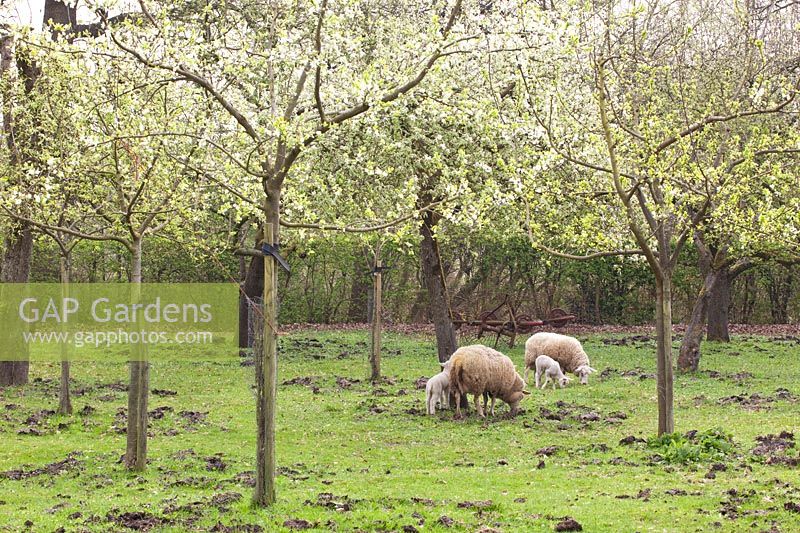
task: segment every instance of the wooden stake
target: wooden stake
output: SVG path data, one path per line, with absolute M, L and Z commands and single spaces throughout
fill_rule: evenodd
M 276 303 L 277 279 L 274 258 L 268 256 L 264 258 L 263 331 L 262 351 L 254 354 L 256 378 L 257 406 L 257 456 L 256 485 L 253 503 L 257 506 L 268 506 L 275 502 L 275 472 L 276 468 L 275 451 L 275 415 L 277 392 L 277 307 Z M 273 244 L 273 225 L 267 222 L 264 233 L 264 243 Z
M 61 369 L 58 414 L 72 414 L 73 410 L 71 402 L 69 384 L 70 376 L 69 343 L 61 343 L 60 347 L 61 353 Z M 62 301 L 69 296 L 70 269 L 68 260 L 63 255 L 60 259 L 60 268 L 61 290 Z M 62 321 L 61 326 L 62 333 L 66 330 L 66 325 Z
M 381 375 L 380 365 L 381 363 L 381 332 L 382 324 L 381 320 L 382 310 L 382 270 L 382 262 L 380 258 L 376 258 L 375 265 L 375 269 L 373 274 L 374 282 L 373 314 L 372 321 L 372 341 L 370 361 L 371 369 L 371 381 L 375 382 L 380 379 Z

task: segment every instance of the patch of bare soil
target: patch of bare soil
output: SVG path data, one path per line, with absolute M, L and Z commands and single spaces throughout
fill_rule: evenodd
M 359 500 L 350 499 L 348 495 L 338 496 L 331 493 L 319 493 L 316 502 L 312 502 L 311 500 L 307 500 L 303 503 L 306 505 L 313 505 L 328 508 L 340 512 L 346 512 L 351 511 L 353 507 Z
M 299 385 L 307 387 L 315 394 L 317 394 L 320 392 L 320 388 L 317 386 L 315 377 L 307 376 L 301 376 L 288 380 L 286 380 L 281 384 L 285 386 L 294 385 Z
M 79 468 L 83 465 L 83 461 L 78 460 L 77 457 L 80 457 L 81 453 L 77 452 L 70 452 L 64 460 L 51 463 L 39 468 L 28 470 L 22 469 L 18 469 L 0 472 L 0 478 L 4 478 L 12 480 L 22 480 L 37 476 L 44 475 L 55 476 Z
M 581 524 L 574 519 L 570 517 L 566 517 L 555 526 L 555 531 L 561 532 L 572 531 L 582 531 L 583 529 Z
M 303 519 L 291 519 L 284 521 L 283 526 L 291 530 L 304 530 L 314 528 L 315 524 Z
M 223 454 L 215 454 L 217 455 L 206 457 L 205 460 L 205 469 L 209 471 L 223 471 L 227 468 L 227 464 L 223 460 L 221 456 Z
M 732 488 L 725 492 L 727 499 L 721 502 L 720 514 L 731 520 L 735 520 L 739 518 L 740 514 L 746 514 L 740 512 L 739 506 L 752 498 L 756 494 L 754 490 L 745 490 L 739 491 L 734 488 Z
M 467 501 L 459 502 L 457 505 L 458 508 L 473 509 L 481 509 L 489 507 L 493 505 L 492 500 L 486 500 L 482 501 Z
M 786 389 L 778 388 L 773 395 L 765 395 L 758 393 L 732 395 L 718 399 L 718 403 L 722 405 L 738 405 L 744 409 L 754 411 L 771 409 L 771 404 L 777 401 L 787 401 L 795 403 L 798 398 Z
M 773 465 L 781 465 L 795 467 L 800 463 L 800 458 L 796 456 L 791 456 L 787 454 L 788 451 L 795 448 L 795 438 L 793 433 L 786 431 L 782 431 L 779 435 L 769 434 L 756 437 L 757 445 L 750 451 L 753 455 L 763 459 L 766 464 Z
M 106 515 L 106 520 L 124 528 L 140 531 L 147 531 L 164 525 L 168 525 L 170 521 L 147 512 L 141 511 L 127 512 L 121 513 L 111 512 Z

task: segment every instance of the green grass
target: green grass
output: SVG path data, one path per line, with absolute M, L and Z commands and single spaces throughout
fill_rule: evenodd
M 30 414 L 56 407 L 57 365 L 37 362 L 32 369 L 34 382 L 23 388 L 9 388 L 0 393 L 0 472 L 40 469 L 75 452 L 77 462 L 63 472 L 16 479 L 0 476 L 0 530 L 17 531 L 31 523 L 33 531 L 122 529 L 111 519 L 127 512 L 146 512 L 162 522 L 155 530 L 207 530 L 219 522 L 226 526 L 259 525 L 266 531 L 281 531 L 286 520 L 301 519 L 316 525 L 316 530 L 402 531 L 405 525 L 424 531 L 476 531 L 484 527 L 505 531 L 551 531 L 564 516 L 572 516 L 588 531 L 761 531 L 777 525 L 781 531 L 800 531 L 800 514 L 783 508 L 787 502 L 800 502 L 800 467 L 768 463 L 751 453 L 758 435 L 798 430 L 798 406 L 793 395 L 800 396 L 800 348 L 762 338 L 736 338 L 732 344 L 706 344 L 700 374 L 675 377 L 676 427 L 681 432 L 720 428 L 734 436 L 732 453 L 688 464 L 659 462 L 647 444 L 620 445 L 620 439 L 631 435 L 644 440 L 654 435 L 656 423 L 653 343 L 647 342 L 621 346 L 601 342 L 611 337 L 593 337 L 584 342 L 595 369 L 617 369 L 602 379 L 594 375 L 589 386 L 573 384 L 562 390 L 535 391 L 521 403 L 524 413 L 514 419 L 504 419 L 505 404 L 494 419 L 453 421 L 451 412 L 424 416 L 424 390 L 415 389 L 414 380 L 438 372 L 431 338 L 385 334 L 383 372 L 391 381 L 374 387 L 367 383 L 367 332 L 298 333 L 281 338 L 279 381 L 312 376 L 319 393 L 304 385 L 280 385 L 278 414 L 278 503 L 269 510 L 252 509 L 246 472 L 254 470 L 255 423 L 252 369 L 234 361 L 202 364 L 156 362 L 151 372 L 151 389 L 176 390 L 177 396 L 151 396 L 149 408 L 170 407 L 161 419 L 152 420 L 148 470 L 141 474 L 126 473 L 119 462 L 125 443 L 116 411 L 126 406 L 126 393 L 106 385 L 128 379 L 125 365 L 84 363 L 73 365 L 74 389 L 87 389 L 73 398 L 76 414 L 88 404 L 97 410 L 88 415 L 44 416 L 35 428 L 43 435 L 20 435 Z M 191 424 L 180 411 L 208 412 L 203 420 Z M 752 405 L 717 401 L 721 398 L 744 394 Z M 241 499 L 223 504 L 211 500 L 227 493 L 240 493 Z M 503 349 L 522 368 L 523 348 Z M 208 470 L 209 458 L 221 457 L 225 470 Z M 537 455 L 538 449 L 558 446 L 552 456 Z M 337 376 L 354 383 L 345 390 L 336 385 Z M 713 462 L 726 467 L 707 478 Z M 610 423 L 605 420 L 615 411 L 625 414 Z M 444 515 L 453 521 L 449 529 L 438 520 Z M 463 502 L 486 502 L 482 507 L 466 507 Z M 542 408 L 553 414 L 560 421 L 544 418 Z M 796 448 L 785 453 L 796 459 Z

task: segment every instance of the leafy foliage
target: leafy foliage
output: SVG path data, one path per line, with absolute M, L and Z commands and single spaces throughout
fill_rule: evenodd
M 723 460 L 729 457 L 734 451 L 733 434 L 720 428 L 716 428 L 699 432 L 695 431 L 684 434 L 676 432 L 663 434 L 656 437 L 652 437 L 647 440 L 647 447 L 655 452 L 659 460 L 669 463 L 685 464 Z

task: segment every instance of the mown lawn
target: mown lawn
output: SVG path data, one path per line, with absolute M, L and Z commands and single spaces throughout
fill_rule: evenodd
M 701 374 L 675 377 L 676 425 L 681 432 L 721 428 L 733 435 L 734 451 L 726 456 L 687 465 L 662 463 L 644 443 L 620 444 L 625 437 L 652 437 L 656 426 L 653 340 L 618 335 L 583 339 L 594 367 L 603 372 L 587 386 L 571 385 L 563 390 L 536 391 L 522 402 L 523 414 L 507 420 L 505 404 L 494 419 L 453 421 L 451 412 L 424 416 L 424 391 L 415 387 L 417 379 L 438 372 L 431 338 L 386 333 L 383 366 L 387 381 L 374 387 L 367 383 L 367 332 L 297 332 L 281 338 L 278 428 L 278 504 L 266 511 L 250 508 L 255 433 L 252 368 L 235 361 L 202 364 L 155 362 L 151 376 L 151 432 L 148 470 L 142 475 L 126 473 L 119 461 L 124 448 L 125 365 L 80 363 L 73 366 L 75 416 L 61 417 L 40 411 L 56 408 L 57 365 L 34 364 L 31 386 L 0 391 L 0 530 L 118 531 L 128 526 L 157 530 L 278 531 L 309 525 L 320 531 L 479 531 L 551 531 L 568 515 L 582 524 L 584 531 L 800 531 L 800 470 L 797 450 L 790 435 L 759 448 L 758 436 L 798 430 L 800 387 L 800 346 L 797 341 L 741 336 L 728 345 L 706 344 Z M 523 348 L 503 349 L 522 368 Z

